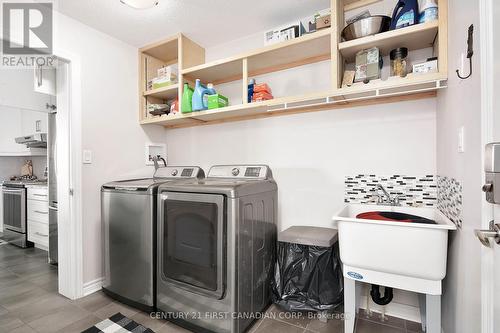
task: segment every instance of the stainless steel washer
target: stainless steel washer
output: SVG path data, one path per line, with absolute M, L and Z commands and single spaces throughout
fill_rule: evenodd
M 234 166 L 215 166 L 210 169 L 207 178 L 194 181 L 160 185 L 158 197 L 158 230 L 157 299 L 158 309 L 164 312 L 164 317 L 194 331 L 231 332 L 242 332 L 248 328 L 260 311 L 264 310 L 270 302 L 270 280 L 272 276 L 276 247 L 277 186 L 268 167 L 263 165 L 238 165 Z
M 164 183 L 180 182 L 205 177 L 202 169 L 198 167 L 165 167 L 158 170 L 157 177 L 113 182 L 103 185 L 101 191 L 101 215 L 104 239 L 103 245 L 104 277 L 103 290 L 108 295 L 122 302 L 146 311 L 153 311 L 156 306 L 156 228 L 157 196 L 158 186 Z

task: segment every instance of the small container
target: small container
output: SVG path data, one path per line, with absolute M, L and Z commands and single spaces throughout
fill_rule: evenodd
M 408 49 L 403 47 L 404 48 L 400 48 L 394 49 L 390 52 L 391 70 L 390 72 L 391 76 L 396 76 L 405 77 L 407 74 L 407 63 Z

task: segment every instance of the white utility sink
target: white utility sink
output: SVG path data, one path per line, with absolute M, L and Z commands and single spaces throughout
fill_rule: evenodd
M 456 226 L 438 210 L 433 208 L 416 208 L 410 207 L 349 204 L 333 217 L 334 226 L 338 228 L 338 234 L 344 278 L 344 310 L 346 317 L 343 330 L 347 333 L 354 333 L 355 318 L 360 302 L 360 290 L 361 282 L 417 292 L 419 296 L 423 330 L 428 333 L 441 333 L 441 306 L 442 280 L 446 274 L 448 230 L 456 230 Z M 366 218 L 357 218 L 358 214 L 369 212 L 385 212 Z M 406 218 L 411 221 L 420 221 L 421 223 L 381 220 L 391 218 L 400 220 Z M 416 216 L 411 218 L 394 213 L 410 214 Z M 437 224 L 428 224 L 432 219 Z M 420 217 L 428 220 L 414 218 Z
M 351 204 L 345 207 L 333 217 L 334 224 L 338 229 L 340 256 L 344 266 L 344 276 L 355 280 L 423 293 L 437 295 L 441 295 L 441 280 L 446 276 L 447 243 L 449 230 L 455 230 L 456 226 L 438 210 L 433 208 L 416 208 L 412 207 Z M 405 222 L 398 222 L 356 218 L 359 213 L 374 212 L 396 212 L 414 215 L 435 221 L 438 224 L 429 224 Z

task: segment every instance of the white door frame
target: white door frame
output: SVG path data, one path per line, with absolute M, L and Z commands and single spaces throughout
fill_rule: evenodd
M 58 129 L 58 160 L 62 159 L 65 163 L 58 165 L 58 246 L 59 293 L 71 299 L 83 297 L 83 254 L 82 231 L 82 158 L 82 134 L 81 121 L 82 117 L 81 98 L 81 62 L 80 57 L 61 49 L 54 49 L 54 55 L 68 63 L 69 95 L 68 112 L 62 112 L 57 115 L 61 118 L 61 122 L 69 125 Z
M 493 52 L 493 0 L 480 0 L 479 6 L 480 20 L 480 60 L 481 90 L 481 134 L 482 152 L 481 154 L 484 167 L 484 146 L 488 143 L 493 141 L 493 121 L 494 117 L 493 102 L 494 95 L 493 86 L 494 80 L 492 68 L 496 65 Z M 493 249 L 481 246 L 479 240 L 477 245 L 481 247 L 481 333 L 494 333 L 494 301 L 493 297 L 494 285 L 492 278 L 494 275 L 494 253 Z M 489 223 L 493 218 L 493 206 L 485 201 L 485 196 L 482 197 L 482 214 L 481 219 L 482 229 L 489 229 Z M 485 179 L 483 173 L 483 184 Z

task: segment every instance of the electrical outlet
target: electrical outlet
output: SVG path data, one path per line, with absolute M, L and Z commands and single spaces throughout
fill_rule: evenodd
M 460 153 L 464 153 L 465 151 L 465 131 L 464 126 L 461 126 L 458 130 L 458 152 Z

